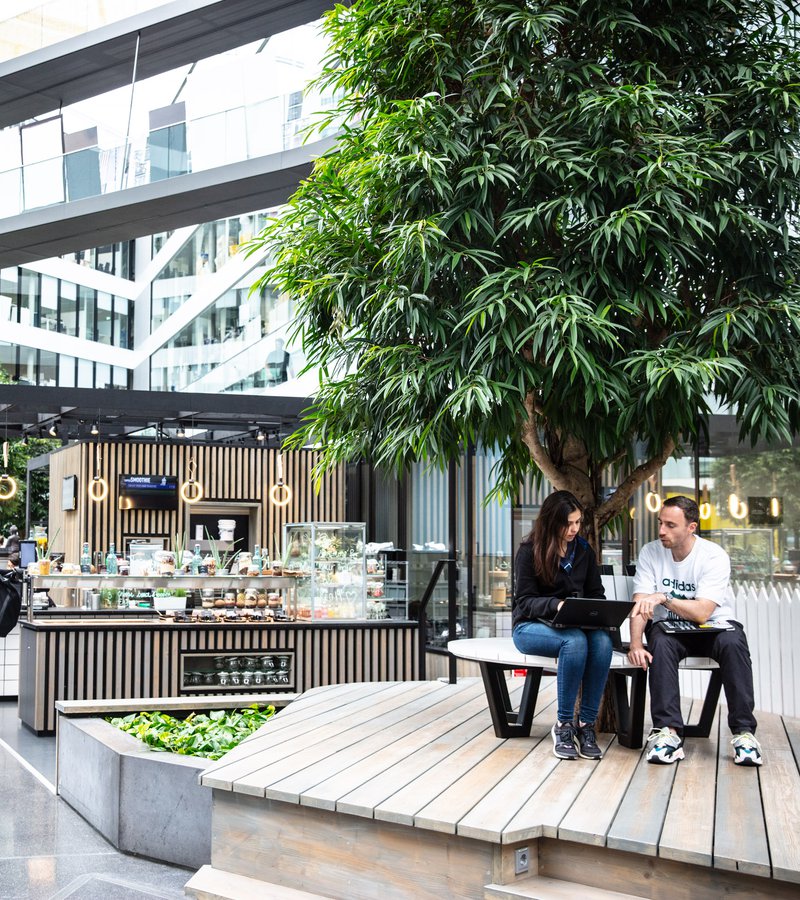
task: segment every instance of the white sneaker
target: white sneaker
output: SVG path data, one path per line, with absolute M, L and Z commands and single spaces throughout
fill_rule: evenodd
M 747 766 L 761 766 L 763 761 L 762 758 L 760 744 L 752 733 L 746 732 L 734 735 L 731 742 L 734 748 L 734 763 L 738 765 Z
M 648 763 L 661 764 L 671 764 L 685 758 L 682 738 L 665 727 L 660 729 L 652 729 L 647 739 L 648 744 L 653 744 L 648 751 L 646 758 Z

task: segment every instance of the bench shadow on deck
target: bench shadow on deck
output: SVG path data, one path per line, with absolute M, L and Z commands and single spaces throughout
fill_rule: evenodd
M 204 897 L 245 897 L 247 890 L 214 891 L 212 882 L 252 884 L 255 897 L 269 883 L 334 898 L 565 897 L 620 896 L 702 900 L 730 893 L 753 897 L 797 897 L 800 892 L 800 720 L 760 713 L 759 734 L 766 755 L 762 769 L 734 767 L 722 707 L 708 739 L 687 739 L 685 760 L 676 766 L 648 766 L 641 751 L 621 747 L 613 735 L 600 735 L 604 761 L 557 761 L 549 732 L 555 713 L 555 682 L 544 678 L 530 738 L 499 739 L 494 735 L 481 680 L 469 678 L 452 685 L 439 682 L 349 684 L 312 689 L 203 775 L 202 782 L 214 790 L 212 866 L 200 870 L 189 883 L 188 893 Z M 515 875 L 516 849 L 528 848 L 529 872 Z

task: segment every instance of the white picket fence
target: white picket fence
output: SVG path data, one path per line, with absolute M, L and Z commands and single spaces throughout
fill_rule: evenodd
M 800 589 L 781 585 L 756 586 L 743 583 L 733 586 L 736 619 L 743 624 L 748 640 L 753 666 L 756 709 L 794 717 L 800 716 Z M 682 696 L 700 698 L 704 696 L 709 673 L 689 671 L 680 673 Z

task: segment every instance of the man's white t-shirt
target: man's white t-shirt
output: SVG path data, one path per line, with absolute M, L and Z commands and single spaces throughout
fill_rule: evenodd
M 724 622 L 734 617 L 730 594 L 730 560 L 726 552 L 718 545 L 696 536 L 692 549 L 687 557 L 678 563 L 674 560 L 670 549 L 664 548 L 659 540 L 646 544 L 639 554 L 634 581 L 634 593 L 646 593 L 662 592 L 675 599 L 704 599 L 713 601 L 718 606 L 707 621 Z M 662 604 L 654 609 L 654 622 L 668 617 L 668 612 Z

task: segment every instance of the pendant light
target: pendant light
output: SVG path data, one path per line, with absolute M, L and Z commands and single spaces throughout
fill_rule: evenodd
M 283 477 L 283 466 L 282 453 L 278 451 L 276 464 L 277 470 L 277 482 L 271 488 L 269 494 L 271 502 L 276 506 L 283 507 L 289 504 L 292 498 L 292 491 L 290 487 L 284 484 Z
M 17 494 L 17 482 L 12 476 L 8 474 L 8 463 L 9 443 L 6 439 L 2 444 L 3 462 L 3 472 L 0 476 L 0 502 L 12 499 Z
M 109 489 L 107 481 L 101 477 L 100 465 L 101 461 L 100 445 L 97 441 L 96 448 L 95 474 L 88 487 L 88 494 L 91 500 L 95 502 L 102 502 L 107 498 Z
M 731 516 L 736 520 L 743 520 L 748 514 L 748 506 L 746 502 L 740 500 L 738 493 L 739 491 L 736 476 L 735 464 L 731 464 L 730 469 L 730 478 L 732 487 L 732 491 L 728 497 L 728 509 Z
M 660 495 L 655 489 L 656 485 L 655 476 L 653 476 L 649 479 L 650 489 L 646 494 L 644 500 L 645 505 L 648 510 L 653 513 L 658 513 L 662 507 L 662 499 Z
M 701 497 L 701 501 L 699 504 L 699 515 L 701 520 L 705 521 L 711 518 L 712 514 L 712 507 L 709 501 L 708 485 L 703 485 Z
M 192 505 L 201 501 L 204 497 L 204 492 L 202 486 L 196 479 L 196 474 L 197 468 L 195 459 L 192 456 L 187 462 L 188 480 L 182 483 L 180 490 L 181 499 L 186 503 Z

